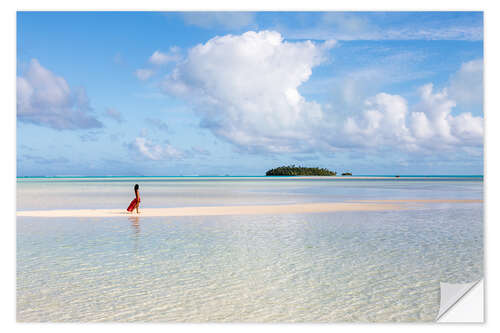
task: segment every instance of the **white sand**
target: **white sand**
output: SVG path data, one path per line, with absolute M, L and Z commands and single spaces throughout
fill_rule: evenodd
M 323 212 L 346 211 L 374 211 L 399 209 L 404 208 L 400 205 L 394 204 L 364 203 L 340 203 L 313 203 L 282 205 L 223 206 L 205 207 L 154 208 L 141 208 L 139 215 L 146 217 L 190 216 L 242 215 L 269 214 L 283 214 L 306 213 Z M 136 216 L 136 212 L 130 213 L 123 209 L 89 209 L 67 210 L 62 209 L 58 210 L 40 210 L 18 211 L 16 216 L 45 217 L 101 217 Z
M 141 208 L 139 215 L 146 217 L 192 216 L 246 215 L 269 214 L 286 214 L 349 211 L 370 211 L 393 210 L 407 209 L 412 208 L 407 204 L 438 203 L 479 203 L 483 200 L 473 199 L 462 200 L 448 199 L 431 199 L 427 200 L 423 199 L 405 200 L 366 200 L 358 202 L 313 203 L 294 204 L 284 205 L 260 205 L 236 206 L 183 207 L 173 208 Z M 137 216 L 136 212 L 130 213 L 123 209 L 87 209 L 69 210 L 61 209 L 59 210 L 40 210 L 18 211 L 16 216 L 43 217 L 107 217 L 130 216 Z

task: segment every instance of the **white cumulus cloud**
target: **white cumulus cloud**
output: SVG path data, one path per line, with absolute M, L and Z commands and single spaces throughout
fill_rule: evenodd
M 250 31 L 240 35 L 228 35 L 214 38 L 189 50 L 187 58 L 176 66 L 172 73 L 166 77 L 162 84 L 162 88 L 166 93 L 183 98 L 194 103 L 202 118 L 202 125 L 210 129 L 213 133 L 245 150 L 251 151 L 290 152 L 310 149 L 314 130 L 324 122 L 322 107 L 314 101 L 307 101 L 298 91 L 299 86 L 310 78 L 313 69 L 326 59 L 326 51 L 334 45 L 333 41 L 317 44 L 310 41 L 298 42 L 286 42 L 278 32 L 268 31 L 254 32 Z
M 365 110 L 361 118 L 357 120 L 351 117 L 348 118 L 345 125 L 345 132 L 352 140 L 358 144 L 369 146 L 404 145 L 411 145 L 415 140 L 411 137 L 411 133 L 406 124 L 406 119 L 408 112 L 407 102 L 402 96 L 379 93 L 375 97 L 368 99 L 365 103 Z
M 152 141 L 144 137 L 136 137 L 135 140 L 128 144 L 128 148 L 134 153 L 151 160 L 165 160 L 178 159 L 182 158 L 184 154 L 169 144 L 162 145 L 153 143 Z
M 470 113 L 462 113 L 456 116 L 452 114 L 457 103 L 449 97 L 446 89 L 434 93 L 432 84 L 428 84 L 420 88 L 420 101 L 409 110 L 406 100 L 401 96 L 382 93 L 378 94 L 367 102 L 367 107 L 360 117 L 349 117 L 345 123 L 344 130 L 350 141 L 362 146 L 383 146 L 388 147 L 393 146 L 403 150 L 411 151 L 444 149 L 456 146 L 481 146 L 483 138 L 483 118 L 474 116 Z
M 170 62 L 176 62 L 180 60 L 181 59 L 180 48 L 174 46 L 170 48 L 169 52 L 165 53 L 162 52 L 158 50 L 153 53 L 149 58 L 149 62 L 154 65 L 162 65 L 166 64 Z
M 299 91 L 300 86 L 311 78 L 313 69 L 328 60 L 328 51 L 336 42 L 315 43 L 310 41 L 290 42 L 283 39 L 280 33 L 272 31 L 248 32 L 239 35 L 227 35 L 213 38 L 188 50 L 186 58 L 176 64 L 173 70 L 161 81 L 161 88 L 167 94 L 181 98 L 191 104 L 201 117 L 201 125 L 217 136 L 231 143 L 243 151 L 264 153 L 333 152 L 346 149 L 363 151 L 367 148 L 388 151 L 395 150 L 410 153 L 445 151 L 462 151 L 467 153 L 482 146 L 483 134 L 483 118 L 471 113 L 457 113 L 457 100 L 451 91 L 456 91 L 454 83 L 474 76 L 482 66 L 482 62 L 465 63 L 457 73 L 451 77 L 449 86 L 438 91 L 430 84 L 422 86 L 419 90 L 420 100 L 410 105 L 405 97 L 387 93 L 374 93 L 369 99 L 356 95 L 357 88 L 350 89 L 349 96 L 354 102 L 327 108 L 312 100 L 307 100 Z M 372 72 L 355 76 L 356 81 L 370 80 L 381 75 Z
M 23 76 L 17 77 L 17 116 L 20 121 L 27 122 L 60 130 L 67 129 L 85 129 L 102 127 L 102 124 L 92 114 L 92 110 L 90 106 L 89 100 L 83 88 L 72 90 L 69 86 L 64 78 L 56 75 L 52 72 L 41 65 L 36 59 L 31 59 L 28 70 Z

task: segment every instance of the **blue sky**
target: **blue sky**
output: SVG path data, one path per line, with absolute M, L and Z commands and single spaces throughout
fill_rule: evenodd
M 264 175 L 266 170 L 284 164 L 326 167 L 339 172 L 351 171 L 355 174 L 483 174 L 483 16 L 477 12 L 305 12 L 237 12 L 186 13 L 126 12 L 19 12 L 17 18 L 17 176 L 63 175 Z

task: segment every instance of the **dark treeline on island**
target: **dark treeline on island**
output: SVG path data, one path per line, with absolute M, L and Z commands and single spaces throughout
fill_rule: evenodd
M 266 171 L 266 176 L 335 176 L 336 172 L 323 168 L 317 168 L 297 167 L 294 165 L 289 166 L 283 166 Z

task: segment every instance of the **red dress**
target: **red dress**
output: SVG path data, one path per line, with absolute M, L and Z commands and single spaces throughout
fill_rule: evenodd
M 138 203 L 139 201 L 140 203 L 140 197 L 133 199 L 127 209 L 127 211 L 132 212 L 136 207 Z

